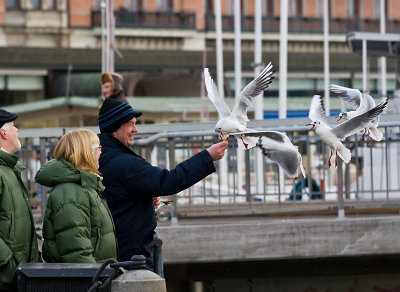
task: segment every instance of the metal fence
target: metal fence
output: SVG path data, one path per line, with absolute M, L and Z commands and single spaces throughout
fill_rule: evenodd
M 258 156 L 256 148 L 245 151 L 238 151 L 236 138 L 230 138 L 225 158 L 215 163 L 217 171 L 188 189 L 172 197 L 171 215 L 174 220 L 179 216 L 192 216 L 196 215 L 277 213 L 289 208 L 293 211 L 306 210 L 330 204 L 343 213 L 346 203 L 368 209 L 395 203 L 400 199 L 400 121 L 397 115 L 386 115 L 381 118 L 380 129 L 384 135 L 384 140 L 377 142 L 371 139 L 369 146 L 361 138 L 361 133 L 348 138 L 344 144 L 353 152 L 350 164 L 344 164 L 339 159 L 337 168 L 332 157 L 332 168 L 328 167 L 329 150 L 314 132 L 309 132 L 305 125 L 309 121 L 304 118 L 277 120 L 252 121 L 249 126 L 254 129 L 284 131 L 302 155 L 307 178 L 300 177 L 298 181 L 285 177 L 276 165 L 263 156 Z M 211 145 L 219 141 L 213 129 L 215 123 L 182 123 L 165 125 L 139 125 L 139 132 L 135 137 L 134 150 L 149 162 L 162 168 L 172 169 L 179 163 Z M 19 131 L 23 147 L 20 154 L 26 166 L 32 166 L 39 152 L 41 164 L 52 157 L 52 152 L 60 136 L 71 129 L 38 129 Z M 257 169 L 257 158 L 262 160 L 261 174 Z M 42 190 L 42 206 L 46 203 L 46 190 Z M 32 177 L 25 172 L 24 179 L 32 184 Z M 98 128 L 91 128 L 97 133 Z M 336 122 L 331 118 L 332 125 Z

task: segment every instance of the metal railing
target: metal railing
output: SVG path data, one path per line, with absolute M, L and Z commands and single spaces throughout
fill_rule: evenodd
M 334 154 L 332 160 L 332 168 L 328 167 L 329 150 L 314 132 L 309 132 L 305 125 L 309 119 L 299 118 L 283 120 L 273 120 L 251 121 L 249 127 L 261 130 L 275 130 L 285 132 L 294 145 L 298 146 L 303 158 L 303 164 L 306 170 L 307 180 L 295 181 L 280 174 L 278 166 L 262 156 L 263 172 L 260 176 L 255 170 L 256 148 L 239 153 L 236 138 L 230 138 L 228 148 L 224 159 L 215 163 L 217 171 L 191 187 L 172 197 L 171 217 L 175 219 L 179 216 L 227 214 L 233 215 L 267 213 L 271 214 L 288 210 L 297 211 L 315 209 L 322 205 L 326 208 L 327 204 L 342 211 L 346 203 L 366 209 L 398 204 L 400 197 L 400 121 L 397 115 L 385 115 L 381 117 L 380 128 L 384 135 L 383 141 L 377 142 L 371 139 L 369 146 L 361 138 L 361 133 L 348 138 L 344 143 L 352 152 L 351 163 L 342 165 L 339 158 L 338 167 L 334 167 Z M 139 125 L 139 133 L 136 134 L 134 150 L 149 162 L 162 168 L 173 168 L 177 164 L 208 147 L 219 140 L 214 131 L 214 122 L 210 123 L 189 123 L 162 125 Z M 29 165 L 35 151 L 40 151 L 42 160 L 51 158 L 51 154 L 60 136 L 69 129 L 20 130 L 20 138 L 24 145 L 20 154 L 24 161 L 25 165 Z M 257 190 L 257 178 L 261 179 L 262 190 Z M 330 124 L 336 124 L 335 120 L 331 117 Z M 91 129 L 98 133 L 97 127 Z M 45 194 L 42 200 L 45 206 Z M 308 188 L 307 185 L 316 187 Z
M 329 21 L 329 27 L 330 33 L 347 33 L 350 31 L 358 31 L 379 32 L 380 27 L 379 23 L 380 19 L 362 19 L 358 18 L 346 19 L 331 19 Z M 288 20 L 288 32 L 294 32 L 323 33 L 323 18 L 310 18 L 298 17 L 292 18 L 291 16 Z M 274 32 L 279 33 L 280 27 L 280 21 L 279 17 L 268 16 L 262 18 L 262 32 Z M 241 27 L 242 31 L 254 31 L 254 16 L 242 16 L 241 21 Z M 222 15 L 222 29 L 225 31 L 233 31 L 234 27 L 234 15 Z M 400 21 L 396 20 L 386 20 L 386 32 L 397 33 L 400 29 Z M 215 31 L 215 15 L 207 14 L 206 17 L 206 31 Z
M 196 23 L 196 15 L 191 13 L 187 13 L 181 12 L 177 13 L 171 12 L 152 12 L 134 11 L 130 11 L 125 9 L 121 9 L 114 12 L 115 17 L 116 27 L 139 28 L 151 28 L 174 29 L 195 29 Z M 101 11 L 92 11 L 92 26 L 101 26 Z

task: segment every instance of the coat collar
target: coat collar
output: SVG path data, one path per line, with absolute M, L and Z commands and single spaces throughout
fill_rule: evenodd
M 25 169 L 25 168 L 18 160 L 19 158 L 15 154 L 11 154 L 3 150 L 0 150 L 0 163 L 9 167 L 15 172 L 19 174 L 20 174 L 23 169 Z
M 138 156 L 132 149 L 121 142 L 113 136 L 111 135 L 113 134 L 105 133 L 100 133 L 99 136 L 102 147 L 106 147 L 117 148 L 125 152 Z

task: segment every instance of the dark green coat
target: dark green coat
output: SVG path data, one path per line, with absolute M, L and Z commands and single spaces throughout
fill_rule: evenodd
M 16 290 L 16 270 L 19 264 L 23 262 L 37 262 L 41 261 L 39 255 L 37 241 L 34 226 L 34 222 L 30 205 L 28 193 L 21 179 L 21 172 L 24 168 L 18 160 L 17 156 L 8 153 L 0 149 L 0 291 Z
M 104 188 L 98 176 L 82 170 L 78 170 L 71 164 L 64 160 L 52 160 L 41 167 L 35 178 L 38 183 L 53 188 L 48 199 L 43 225 L 43 233 L 44 241 L 42 249 L 43 258 L 46 262 L 95 263 L 111 258 L 117 259 L 117 246 L 112 218 L 105 199 L 100 194 Z

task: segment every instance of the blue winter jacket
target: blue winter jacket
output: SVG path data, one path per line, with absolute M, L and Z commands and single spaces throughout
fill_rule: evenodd
M 153 253 L 145 249 L 152 240 L 153 232 L 157 225 L 153 203 L 153 197 L 173 195 L 191 186 L 215 171 L 214 165 L 211 157 L 206 149 L 179 164 L 171 171 L 152 166 L 128 147 L 108 133 L 103 133 L 99 135 L 102 148 L 102 153 L 99 160 L 101 173 L 103 177 L 103 183 L 106 189 L 103 194 L 106 199 L 114 220 L 119 250 L 120 260 L 124 261 L 136 254 L 142 254 L 148 257 Z

